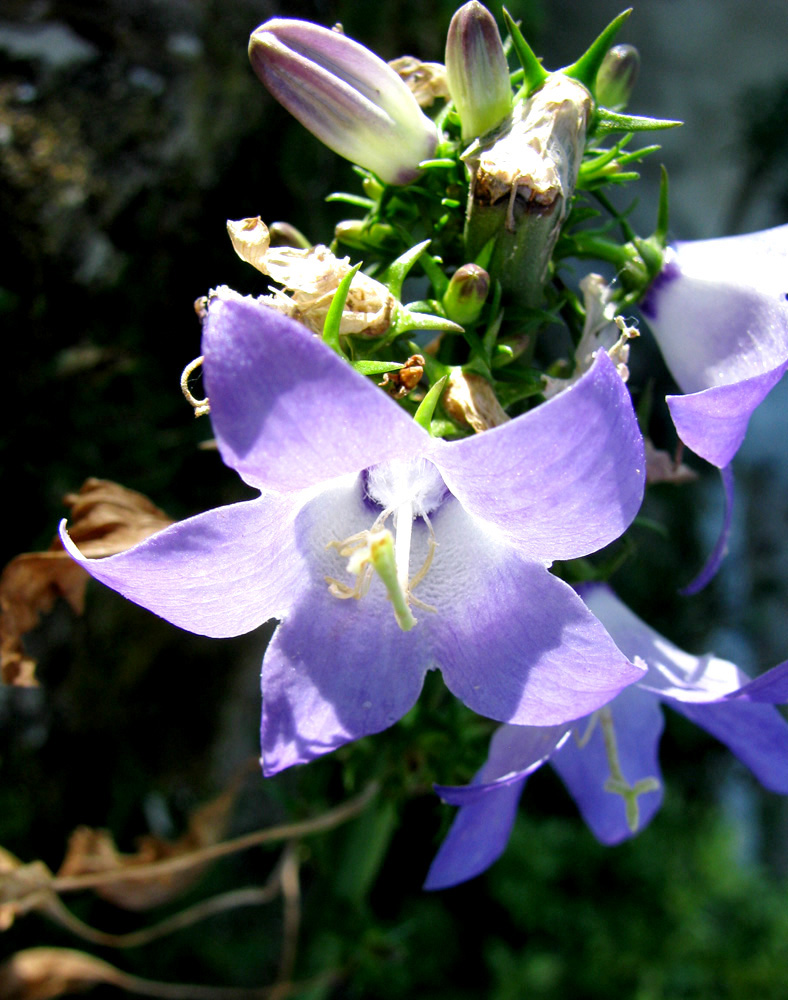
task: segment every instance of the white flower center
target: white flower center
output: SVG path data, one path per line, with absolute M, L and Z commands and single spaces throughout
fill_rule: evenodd
M 424 459 L 390 461 L 371 468 L 366 472 L 366 490 L 368 497 L 381 507 L 381 511 L 370 528 L 341 541 L 331 541 L 328 546 L 337 548 L 341 556 L 348 558 L 347 570 L 357 578 L 353 587 L 327 576 L 330 593 L 339 598 L 361 598 L 367 593 L 374 571 L 378 573 L 388 593 L 398 623 L 403 630 L 410 630 L 417 622 L 410 609 L 411 603 L 431 612 L 437 610 L 413 597 L 412 590 L 426 575 L 432 562 L 436 543 L 429 516 L 445 499 L 448 491 L 436 467 Z M 413 522 L 416 517 L 422 517 L 430 532 L 429 549 L 424 563 L 412 578 L 409 574 Z M 391 516 L 394 534 L 383 526 Z

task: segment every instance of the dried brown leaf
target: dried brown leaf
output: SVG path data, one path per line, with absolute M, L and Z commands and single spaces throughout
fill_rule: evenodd
M 99 983 L 123 984 L 124 977 L 112 966 L 83 952 L 71 949 L 39 947 L 17 952 L 0 967 L 0 995 L 5 1000 L 45 1000 L 88 990 Z
M 37 625 L 41 616 L 50 612 L 57 598 L 64 598 L 78 615 L 83 611 L 87 573 L 69 557 L 57 536 L 47 552 L 25 553 L 14 558 L 0 574 L 0 674 L 4 683 L 22 686 L 35 686 L 35 661 L 26 653 L 23 637 Z M 126 550 L 172 522 L 166 515 L 141 494 L 108 481 L 91 478 L 84 483 L 78 493 L 68 495 L 64 502 L 71 508 L 70 535 L 85 554 L 91 557 L 102 557 Z
M 13 923 L 16 918 L 33 910 L 47 910 L 56 898 L 51 890 L 52 873 L 41 860 L 25 864 L 9 852 L 0 847 L 0 931 L 6 931 Z M 0 996 L 6 996 L 1 991 Z
M 110 831 L 78 827 L 70 837 L 66 854 L 57 878 L 126 870 L 194 852 L 219 842 L 224 835 L 237 788 L 235 783 L 231 788 L 193 812 L 186 831 L 178 840 L 170 841 L 154 835 L 146 835 L 138 839 L 136 854 L 119 853 Z M 170 901 L 192 886 L 204 869 L 204 864 L 196 864 L 188 869 L 151 876 L 112 880 L 96 886 L 95 891 L 103 898 L 122 908 L 136 911 L 148 909 Z

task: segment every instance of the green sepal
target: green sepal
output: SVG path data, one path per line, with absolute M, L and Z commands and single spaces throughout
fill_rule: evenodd
M 602 135 L 618 131 L 629 132 L 654 131 L 682 126 L 683 122 L 676 120 L 650 118 L 650 117 L 621 114 L 602 107 L 597 107 L 591 132 L 595 135 Z
M 419 405 L 414 416 L 416 423 L 431 434 L 431 429 L 432 419 L 439 400 L 445 387 L 449 375 L 445 375 L 432 385 Z
M 366 376 L 374 376 L 401 369 L 405 366 L 402 363 L 370 360 L 359 360 L 352 363 L 352 367 L 360 374 Z
M 577 61 L 559 71 L 583 84 L 593 94 L 597 73 L 615 37 L 624 23 L 632 12 L 632 7 L 623 11 L 606 27 Z
M 526 41 L 520 29 L 505 7 L 501 10 L 516 53 L 522 67 L 524 75 L 524 83 L 521 91 L 524 96 L 528 96 L 542 84 L 549 74 Z
M 362 261 L 351 268 L 338 285 L 325 319 L 322 336 L 323 342 L 341 356 L 347 360 L 347 356 L 340 344 L 340 328 L 342 315 L 352 281 L 362 265 Z
M 388 286 L 390 292 L 396 300 L 401 300 L 402 288 L 405 278 L 415 263 L 429 244 L 431 240 L 425 240 L 411 248 L 393 262 L 388 268 L 381 280 Z

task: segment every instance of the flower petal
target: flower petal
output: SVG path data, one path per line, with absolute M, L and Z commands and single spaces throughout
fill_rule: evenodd
M 400 630 L 381 581 L 373 577 L 368 592 L 360 599 L 340 599 L 329 592 L 327 577 L 345 582 L 347 559 L 326 544 L 369 528 L 374 516 L 365 502 L 362 485 L 355 477 L 349 477 L 328 487 L 302 508 L 296 522 L 297 545 L 305 563 L 311 586 L 291 615 L 279 626 L 266 652 L 262 672 L 263 707 L 262 728 L 263 765 L 268 776 L 294 764 L 307 762 L 348 742 L 391 726 L 412 707 L 419 695 L 430 659 L 426 633 L 420 623 L 408 633 Z
M 460 809 L 431 866 L 424 884 L 425 890 L 437 890 L 451 887 L 481 874 L 503 853 L 513 826 L 518 802 L 525 782 L 525 777 L 517 782 L 495 786 L 494 791 L 475 802 L 465 805 Z
M 624 798 L 605 789 L 605 783 L 611 772 L 601 721 L 597 721 L 588 741 L 581 747 L 575 739 L 569 739 L 551 759 L 551 763 L 562 779 L 593 834 L 603 843 L 612 845 L 629 838 L 646 827 L 661 806 L 663 795 L 661 774 L 658 757 L 658 746 L 664 723 L 662 713 L 656 698 L 636 685 L 623 692 L 609 707 L 619 763 L 625 780 L 632 786 L 653 777 L 659 782 L 658 790 L 645 791 L 638 796 L 638 821 L 636 830 L 629 826 Z
M 448 688 L 474 711 L 497 720 L 522 725 L 555 725 L 583 716 L 609 701 L 624 687 L 642 678 L 644 671 L 626 660 L 574 590 L 536 563 L 526 562 L 479 519 L 469 516 L 456 501 L 450 500 L 432 518 L 437 541 L 436 564 L 418 588 L 419 597 L 438 609 L 435 615 L 424 615 L 418 627 L 428 631 Z
M 222 286 L 210 298 L 203 328 L 204 371 L 214 429 L 224 461 L 254 487 L 284 491 L 310 486 L 389 459 L 417 454 L 429 445 L 429 436 L 398 406 L 301 325 L 254 300 Z
M 728 464 L 742 441 L 750 415 L 788 368 L 788 225 L 766 231 L 721 239 L 679 243 L 668 251 L 662 271 L 641 305 L 669 368 L 686 397 L 669 397 L 669 406 L 680 437 L 692 450 L 720 468 Z
M 467 510 L 496 525 L 530 559 L 548 564 L 553 560 L 575 558 L 598 549 L 618 537 L 630 524 L 640 505 L 644 489 L 645 463 L 643 444 L 628 391 L 606 353 L 601 351 L 593 366 L 578 382 L 551 400 L 508 423 L 463 440 L 436 448 L 432 457 L 450 489 Z
M 724 496 L 724 506 L 723 521 L 718 539 L 711 553 L 701 571 L 690 583 L 680 590 L 681 596 L 689 596 L 697 593 L 705 587 L 716 574 L 727 552 L 728 544 L 732 522 L 734 493 L 734 487 L 733 474 L 731 466 L 726 466 L 720 469 Z
M 733 702 L 694 704 L 674 700 L 672 707 L 727 746 L 753 773 L 766 788 L 781 794 L 788 794 L 788 724 L 773 706 L 738 700 Z
M 177 626 L 202 635 L 225 637 L 247 633 L 268 619 L 287 613 L 303 586 L 303 575 L 296 552 L 293 522 L 301 501 L 299 497 L 269 495 L 247 502 L 217 508 L 172 525 L 123 553 L 100 559 L 88 559 L 82 555 L 61 525 L 61 538 L 70 555 L 96 579 Z
M 690 449 L 710 463 L 720 468 L 727 466 L 735 455 L 744 439 L 751 415 L 781 378 L 788 367 L 788 359 L 774 368 L 736 383 L 718 386 L 684 396 L 674 395 L 665 397 L 679 437 Z

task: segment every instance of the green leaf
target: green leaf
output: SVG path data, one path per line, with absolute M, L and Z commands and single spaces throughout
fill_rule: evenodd
M 525 83 L 522 89 L 527 97 L 542 84 L 549 74 L 544 68 L 538 58 L 528 44 L 518 26 L 504 6 L 503 16 L 516 53 L 523 69 Z
M 608 25 L 576 62 L 559 71 L 581 83 L 593 94 L 597 74 L 604 58 L 618 32 L 631 13 L 632 7 L 623 11 Z
M 621 114 L 599 107 L 596 112 L 593 130 L 594 134 L 605 134 L 618 131 L 630 132 L 653 131 L 682 126 L 683 122 L 675 120 L 661 119 Z
M 414 420 L 422 427 L 430 433 L 432 433 L 431 428 L 432 419 L 439 400 L 445 386 L 448 376 L 444 376 L 433 384 L 428 391 L 419 406 L 414 416 Z
M 348 359 L 340 344 L 340 327 L 342 315 L 352 281 L 363 263 L 359 261 L 345 276 L 338 285 L 325 319 L 322 338 L 324 342 L 343 358 Z
M 403 363 L 367 360 L 360 360 L 352 363 L 352 367 L 361 374 L 367 376 L 373 376 L 401 369 L 404 367 Z
M 425 240 L 412 247 L 392 263 L 387 270 L 384 280 L 394 298 L 400 301 L 402 292 L 402 287 L 405 277 L 429 244 L 431 240 Z

